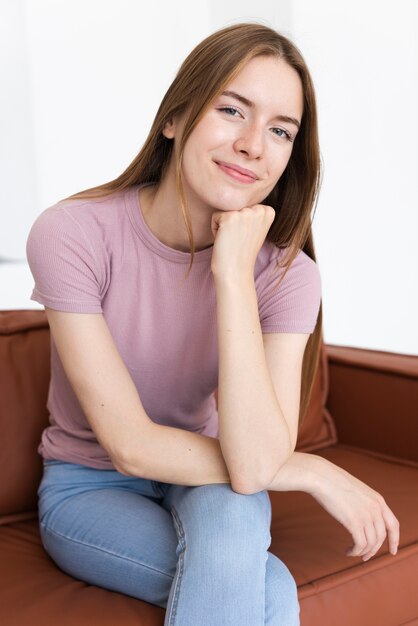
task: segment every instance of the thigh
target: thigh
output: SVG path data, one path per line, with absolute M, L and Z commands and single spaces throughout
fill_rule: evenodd
M 86 582 L 141 599 L 165 608 L 176 569 L 177 559 L 176 549 L 178 542 L 171 514 L 161 506 L 161 493 L 151 481 L 125 476 L 113 470 L 96 470 L 74 464 L 58 463 L 47 466 L 39 490 L 40 533 L 44 547 L 53 560 L 63 571 Z

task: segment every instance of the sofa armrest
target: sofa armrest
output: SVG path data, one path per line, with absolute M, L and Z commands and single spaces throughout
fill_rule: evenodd
M 339 443 L 359 447 L 412 461 L 418 462 L 418 356 L 325 344 L 329 370 L 329 392 L 326 405 L 335 422 Z

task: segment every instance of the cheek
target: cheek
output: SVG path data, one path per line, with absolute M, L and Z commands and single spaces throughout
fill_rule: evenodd
M 271 173 L 278 179 L 283 173 L 287 166 L 291 156 L 291 149 L 286 150 L 285 148 L 274 154 L 270 160 L 271 168 Z
M 186 146 L 185 153 L 190 161 L 197 161 L 206 160 L 212 156 L 219 155 L 219 150 L 230 143 L 233 139 L 230 129 L 219 124 L 207 124 L 204 126 L 199 126 L 195 129 Z

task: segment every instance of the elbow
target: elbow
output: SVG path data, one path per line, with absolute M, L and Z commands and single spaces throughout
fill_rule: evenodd
M 251 473 L 251 474 L 240 472 L 241 473 L 233 472 L 229 467 L 229 472 L 232 490 L 243 495 L 250 495 L 258 492 L 264 490 L 264 482 L 262 479 L 260 469 Z
M 263 463 L 260 465 L 260 453 L 256 458 L 251 461 L 251 467 L 248 467 L 248 459 L 244 470 L 242 463 L 238 473 L 235 467 L 233 471 L 228 463 L 228 468 L 231 481 L 231 488 L 236 492 L 245 495 L 250 495 L 264 490 L 268 490 L 281 468 L 290 458 L 293 454 L 296 446 L 296 440 L 291 440 L 289 433 L 288 445 L 279 451 L 277 450 L 277 446 L 271 451 L 269 463 L 269 454 L 263 454 Z
M 127 476 L 136 476 L 136 475 L 130 472 L 125 468 L 120 466 L 115 466 L 115 469 L 121 474 Z
M 132 475 L 128 470 L 124 463 L 120 460 L 113 458 L 111 459 L 112 463 L 112 464 L 116 471 L 126 476 L 130 476 Z
M 237 493 L 244 495 L 251 495 L 267 489 L 272 482 L 274 477 L 277 472 L 270 476 L 270 472 L 267 477 L 264 477 L 259 474 L 257 476 L 246 479 L 241 478 L 239 479 L 231 477 L 231 488 Z
M 253 478 L 250 480 L 243 481 L 231 480 L 231 488 L 237 493 L 244 495 L 251 495 L 269 489 L 269 487 L 272 483 L 277 471 L 272 476 L 267 479 L 261 478 L 257 480 Z
M 244 495 L 251 495 L 259 492 L 264 490 L 261 486 L 251 485 L 247 483 L 247 484 L 238 483 L 234 481 L 231 481 L 231 487 L 233 491 L 239 494 Z
M 114 467 L 118 472 L 126 476 L 134 476 L 138 477 L 138 468 L 134 466 L 132 462 L 131 463 L 126 454 L 121 453 L 115 454 L 110 455 L 111 460 Z
M 268 490 L 282 466 L 286 464 L 286 463 L 293 454 L 293 450 L 289 450 L 287 454 L 279 458 L 278 463 L 276 457 L 274 466 L 266 469 L 264 473 L 259 472 L 256 477 L 253 476 L 245 480 L 243 479 L 233 479 L 231 476 L 231 488 L 236 492 L 245 495 L 250 495 L 264 490 Z

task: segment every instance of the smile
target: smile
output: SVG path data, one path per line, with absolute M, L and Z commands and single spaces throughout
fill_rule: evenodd
M 230 177 L 239 182 L 250 184 L 256 182 L 256 179 L 253 177 L 242 173 L 223 164 L 216 163 L 219 168 Z

